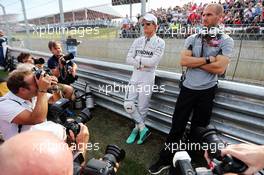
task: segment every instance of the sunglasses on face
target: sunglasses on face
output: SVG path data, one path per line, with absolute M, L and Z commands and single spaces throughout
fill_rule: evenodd
M 144 25 L 149 26 L 154 23 L 143 23 L 142 26 L 146 26 Z

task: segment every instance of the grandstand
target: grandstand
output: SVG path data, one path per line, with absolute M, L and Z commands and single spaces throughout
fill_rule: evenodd
M 65 22 L 71 22 L 73 23 L 77 21 L 97 20 L 99 19 L 102 20 L 110 20 L 118 18 L 121 18 L 121 16 L 113 10 L 109 9 L 109 7 L 105 8 L 102 8 L 98 6 L 98 7 L 85 8 L 73 10 L 65 12 L 64 13 L 64 18 Z M 30 19 L 29 22 L 30 24 L 39 25 L 56 24 L 60 22 L 60 14 L 58 13 L 56 14 L 54 14 L 46 16 Z
M 257 23 L 262 26 L 264 26 L 264 13 L 263 9 L 264 1 L 262 0 L 258 1 L 252 0 L 248 0 L 244 1 L 244 0 L 235 1 L 231 0 L 232 1 L 227 1 L 222 4 L 224 8 L 225 12 L 225 16 L 223 22 L 224 24 L 229 25 L 252 25 L 253 23 Z M 177 6 L 173 8 L 164 9 L 160 8 L 156 10 L 151 10 L 151 13 L 155 14 L 158 18 L 160 23 L 166 23 L 166 22 L 170 23 L 174 21 L 180 21 L 178 22 L 194 25 L 201 22 L 201 18 L 202 12 L 206 4 L 200 3 L 199 5 L 195 3 L 189 2 L 181 7 Z
M 0 15 L 0 29 L 6 31 L 4 32 L 8 33 L 7 31 L 13 28 L 13 27 L 17 21 L 18 17 L 18 14 L 8 14 L 4 15 Z M 7 29 L 6 22 L 7 21 L 8 21 L 8 25 L 9 29 Z
M 264 4 L 264 0 L 226 0 L 223 2 L 218 2 L 223 5 L 225 14 L 222 22 L 225 27 L 228 27 L 229 30 L 234 31 L 233 33 L 239 33 L 237 34 L 245 33 L 256 34 L 256 38 L 261 38 L 257 35 L 263 35 L 264 31 L 264 9 L 263 11 Z M 204 7 L 208 4 L 204 3 L 196 4 L 198 3 L 189 2 L 182 6 L 178 6 L 172 7 L 166 9 L 161 7 L 155 10 L 151 9 L 149 12 L 153 14 L 157 17 L 159 26 L 158 30 L 158 34 L 162 37 L 167 37 L 171 36 L 172 31 L 181 30 L 182 28 L 186 28 L 190 27 L 195 28 L 201 28 L 202 14 Z M 124 37 L 130 37 L 137 36 L 133 34 L 138 24 L 134 25 L 132 23 L 127 31 L 121 33 L 125 33 Z M 183 36 L 184 38 L 187 36 Z
M 4 25 L 6 20 L 7 21 L 10 23 L 14 23 L 17 22 L 18 16 L 18 14 L 8 14 L 4 15 L 0 15 L 0 25 Z

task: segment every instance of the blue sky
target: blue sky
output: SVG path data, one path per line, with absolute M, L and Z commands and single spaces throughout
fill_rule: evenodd
M 29 19 L 32 18 L 43 16 L 50 14 L 58 13 L 59 9 L 58 0 L 24 0 L 27 11 L 27 16 Z M 67 11 L 80 8 L 98 6 L 102 6 L 106 8 L 109 7 L 105 4 L 111 5 L 111 0 L 63 0 L 63 5 L 64 11 Z M 147 4 L 147 10 L 150 10 L 151 8 L 155 9 L 159 7 L 162 7 L 167 8 L 171 6 L 180 5 L 189 1 L 198 2 L 202 1 L 200 0 L 150 0 Z M 22 11 L 21 4 L 20 0 L 0 0 L 0 3 L 5 6 L 7 14 L 8 13 L 14 13 L 19 14 L 19 18 L 22 19 Z M 124 5 L 120 6 L 116 6 L 112 7 L 115 11 L 123 16 L 130 13 L 129 12 L 129 5 Z M 135 15 L 141 12 L 141 8 L 140 4 L 134 4 L 133 7 L 133 16 L 137 16 Z M 210 0 L 203 0 L 203 2 L 208 1 Z

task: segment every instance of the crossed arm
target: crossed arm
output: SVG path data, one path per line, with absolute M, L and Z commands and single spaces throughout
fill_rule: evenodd
M 222 75 L 224 73 L 229 63 L 230 62 L 228 57 L 223 55 L 217 55 L 216 57 L 210 56 L 210 64 L 206 64 L 206 61 L 204 57 L 193 57 L 192 55 L 192 51 L 190 50 L 183 50 L 181 53 L 181 57 L 180 62 L 181 66 L 185 66 L 189 68 L 199 68 L 210 73 Z
M 139 68 L 140 66 L 141 68 L 143 67 L 147 68 L 157 66 L 159 63 L 163 55 L 165 47 L 165 43 L 161 41 L 160 42 L 156 48 L 151 59 L 149 58 L 145 58 L 142 56 L 138 56 L 136 53 L 136 41 L 137 43 L 136 39 L 130 48 L 127 57 L 126 62 L 129 64 Z

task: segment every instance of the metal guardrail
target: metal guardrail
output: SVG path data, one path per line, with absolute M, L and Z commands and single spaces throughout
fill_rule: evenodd
M 264 144 L 264 87 L 221 80 L 219 82 L 219 88 L 214 101 L 214 105 L 211 123 L 213 125 L 224 134 L 224 139 L 230 142 L 249 142 L 259 144 Z M 115 85 L 125 85 L 127 84 L 132 71 L 132 66 L 107 62 L 92 60 L 84 58 L 76 58 L 75 61 L 79 67 L 78 74 L 79 78 L 77 82 L 72 85 L 83 92 L 86 82 L 88 82 L 94 95 L 96 104 L 120 114 L 121 116 L 130 117 L 123 109 L 123 103 L 124 91 L 113 91 L 107 93 L 103 91 L 103 88 L 110 87 L 114 88 Z M 169 132 L 171 125 L 171 121 L 175 103 L 179 92 L 178 84 L 179 82 L 180 74 L 157 70 L 156 73 L 156 83 L 158 86 L 165 85 L 166 93 L 154 93 L 152 97 L 149 113 L 146 120 L 146 124 L 149 126 L 165 133 Z M 11 48 L 12 55 L 17 55 L 20 51 L 25 51 L 37 56 L 41 56 L 47 58 L 50 54 L 39 52 L 13 48 Z

